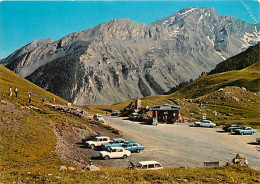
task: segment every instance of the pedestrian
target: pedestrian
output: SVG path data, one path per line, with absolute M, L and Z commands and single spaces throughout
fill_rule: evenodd
M 16 99 L 18 95 L 18 91 L 17 86 L 14 91 L 15 91 Z
M 9 95 L 11 98 L 12 94 L 12 87 L 10 85 L 9 91 Z
M 31 102 L 31 94 L 29 92 L 28 98 L 30 104 Z

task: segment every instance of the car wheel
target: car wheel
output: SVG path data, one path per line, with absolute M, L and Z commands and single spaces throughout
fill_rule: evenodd
M 123 155 L 123 158 L 126 159 L 127 159 L 127 155 Z
M 105 160 L 109 160 L 110 159 L 108 155 L 107 154 L 104 158 Z
M 137 153 L 141 153 L 139 152 L 142 150 L 138 149 L 136 151 Z
M 197 124 L 195 125 L 198 127 L 201 125 Z
M 241 131 L 241 135 L 244 135 L 243 131 L 242 133 Z
M 107 150 L 110 151 L 111 149 L 110 145 L 109 147 L 108 145 Z
M 210 128 L 213 128 L 213 126 L 210 126 Z
M 90 148 L 93 149 L 95 149 L 95 145 L 93 144 L 91 144 Z

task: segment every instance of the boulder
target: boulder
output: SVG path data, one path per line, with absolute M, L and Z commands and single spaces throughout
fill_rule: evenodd
M 77 168 L 71 167 L 66 168 L 70 171 L 75 171 L 76 169 Z
M 60 171 L 67 170 L 67 167 L 65 166 L 61 166 L 59 169 Z
M 238 164 L 242 166 L 248 166 L 248 161 L 246 157 L 247 156 L 245 156 L 241 154 L 237 154 L 235 158 L 233 160 L 233 164 Z
M 84 169 L 84 170 L 91 171 L 100 171 L 99 167 L 98 167 L 93 164 L 89 165 L 87 165 Z

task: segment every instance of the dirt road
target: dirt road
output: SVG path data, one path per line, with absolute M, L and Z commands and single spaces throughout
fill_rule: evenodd
M 248 159 L 250 166 L 255 169 L 260 170 L 260 152 L 256 150 L 259 149 L 259 145 L 254 144 L 256 137 L 260 137 L 260 133 L 258 132 L 254 135 L 232 135 L 229 133 L 225 133 L 219 128 L 190 127 L 188 123 L 177 123 L 173 125 L 165 124 L 160 124 L 157 126 L 146 125 L 138 122 L 134 122 L 127 120 L 124 118 L 105 116 L 105 123 L 111 125 L 111 126 L 120 130 L 125 134 L 125 138 L 128 140 L 136 141 L 145 145 L 146 149 L 140 153 L 135 153 L 128 159 L 135 163 L 144 160 L 156 160 L 162 163 L 166 167 L 173 166 L 203 166 L 203 161 L 219 161 L 221 165 L 231 161 L 235 156 L 238 153 L 244 154 Z

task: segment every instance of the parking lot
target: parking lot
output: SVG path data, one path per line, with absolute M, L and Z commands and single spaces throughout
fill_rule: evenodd
M 213 128 L 191 127 L 189 123 L 161 124 L 157 126 L 146 125 L 142 123 L 129 121 L 125 118 L 118 117 L 104 116 L 105 124 L 109 124 L 111 126 L 120 130 L 124 133 L 126 139 L 130 141 L 135 141 L 143 144 L 147 147 L 142 153 L 133 153 L 129 160 L 135 163 L 139 161 L 148 160 L 154 160 L 158 161 L 166 167 L 185 166 L 203 166 L 203 161 L 219 161 L 221 165 L 231 161 L 235 156 L 238 153 L 245 155 L 248 159 L 250 166 L 255 169 L 260 170 L 260 158 L 259 145 L 255 144 L 256 137 L 260 137 L 260 133 L 258 132 L 253 135 L 232 135 L 229 133 L 224 132 L 219 128 Z

